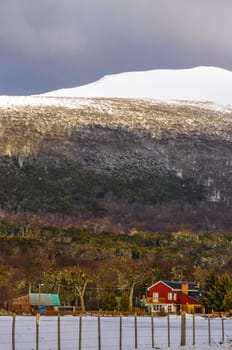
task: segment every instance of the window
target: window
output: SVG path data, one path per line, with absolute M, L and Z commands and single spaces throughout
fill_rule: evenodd
M 168 300 L 172 300 L 172 293 L 168 293 Z
M 177 294 L 175 292 L 173 295 L 173 299 L 176 300 L 177 298 Z
M 154 292 L 153 295 L 153 302 L 158 302 L 159 300 L 159 293 L 158 292 Z
M 154 305 L 154 311 L 156 311 L 156 312 L 161 310 L 161 305 L 157 304 L 159 305 Z
M 168 305 L 168 313 L 171 313 L 172 311 L 172 305 Z

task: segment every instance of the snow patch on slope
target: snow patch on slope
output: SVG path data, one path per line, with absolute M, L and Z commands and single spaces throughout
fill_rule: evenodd
M 92 104 L 91 100 L 79 98 L 73 98 L 51 97 L 41 96 L 37 95 L 39 96 L 0 96 L 0 108 L 6 109 L 11 108 L 19 108 L 23 106 L 26 107 L 36 107 L 51 106 L 71 108 L 71 109 L 82 108 L 83 106 L 87 106 L 92 105 Z

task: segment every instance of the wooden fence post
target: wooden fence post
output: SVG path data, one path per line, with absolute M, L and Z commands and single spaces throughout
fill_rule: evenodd
M 122 315 L 120 315 L 120 319 L 119 330 L 119 350 L 122 350 Z
M 181 317 L 181 346 L 185 346 L 186 344 L 186 316 L 185 312 L 182 312 Z
M 167 318 L 168 332 L 168 346 L 169 348 L 171 344 L 170 339 L 170 315 L 168 314 Z
M 222 324 L 222 343 L 224 343 L 224 321 L 223 314 L 221 318 Z
M 12 350 L 15 350 L 15 319 L 16 321 L 15 316 L 13 316 L 12 323 Z
M 98 315 L 98 350 L 101 350 L 101 322 L 100 315 Z
M 36 350 L 39 350 L 39 331 L 40 319 L 40 315 L 38 312 L 36 315 Z
M 154 339 L 154 316 L 155 315 L 151 314 L 151 334 L 152 340 L 151 338 L 152 342 L 152 348 L 154 348 L 155 347 L 154 342 L 155 344 Z
M 196 327 L 195 322 L 195 312 L 193 315 L 193 326 L 192 324 L 193 328 L 193 341 L 192 345 L 195 345 L 195 333 L 196 335 L 195 330 L 195 325 Z
M 61 341 L 60 326 L 60 315 L 58 315 L 57 324 L 58 337 L 57 341 L 58 340 L 57 346 L 58 344 L 58 350 L 61 350 L 61 342 L 59 341 Z
M 134 325 L 135 329 L 134 327 L 135 333 L 135 349 L 139 348 L 138 347 L 138 339 L 137 324 L 137 316 L 135 313 L 134 320 Z
M 209 345 L 211 345 L 211 330 L 210 319 L 210 315 L 208 315 L 208 337 Z
M 80 313 L 79 320 L 79 350 L 81 350 L 82 344 L 82 316 Z

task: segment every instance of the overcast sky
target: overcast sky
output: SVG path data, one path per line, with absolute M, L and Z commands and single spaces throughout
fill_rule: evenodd
M 38 93 L 65 87 L 79 86 L 96 80 L 106 74 L 138 70 L 144 70 L 162 68 L 184 68 L 202 65 L 207 66 L 217 66 L 232 70 L 232 0 L 0 0 L 0 94 L 27 94 Z

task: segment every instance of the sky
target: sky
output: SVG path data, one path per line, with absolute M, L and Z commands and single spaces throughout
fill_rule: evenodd
M 40 93 L 58 89 L 82 85 L 96 80 L 107 74 L 154 69 L 170 69 L 189 68 L 197 66 L 215 66 L 232 70 L 232 0 L 227 0 L 0 0 L 0 95 L 27 95 Z

